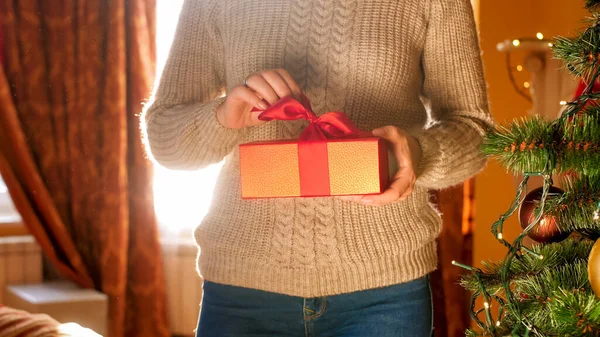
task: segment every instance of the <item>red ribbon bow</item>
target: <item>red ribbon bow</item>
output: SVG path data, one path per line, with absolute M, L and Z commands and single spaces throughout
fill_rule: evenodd
M 284 98 L 261 113 L 258 117 L 261 121 L 282 120 L 292 120 L 303 119 L 308 120 L 310 124 L 300 135 L 298 145 L 298 160 L 300 180 L 300 189 L 301 195 L 306 197 L 329 196 L 330 192 L 328 149 L 326 139 L 354 138 L 372 136 L 371 133 L 360 131 L 343 112 L 328 112 L 319 117 L 314 113 L 307 97 L 302 95 L 302 103 L 290 97 Z
M 314 113 L 307 97 L 302 95 L 302 103 L 290 97 L 285 97 L 261 113 L 258 117 L 261 121 L 282 120 L 294 120 L 303 119 L 308 120 L 310 124 L 302 133 L 299 138 L 299 141 L 335 139 L 365 136 L 370 136 L 371 134 L 359 130 L 351 121 L 346 114 L 339 112 L 328 112 L 319 117 Z

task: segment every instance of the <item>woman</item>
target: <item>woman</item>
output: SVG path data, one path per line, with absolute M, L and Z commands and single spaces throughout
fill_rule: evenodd
M 428 189 L 439 189 L 458 184 L 481 170 L 486 160 L 477 152 L 485 129 L 491 126 L 473 13 L 468 0 L 186 0 L 172 49 L 156 92 L 145 113 L 148 143 L 155 160 L 167 167 L 191 171 L 225 159 L 209 214 L 194 233 L 201 250 L 198 263 L 205 285 L 198 335 L 203 337 L 224 336 L 430 336 L 432 331 L 431 297 L 427 275 L 437 267 L 435 240 L 441 229 L 440 214 L 428 203 Z M 379 196 L 339 198 L 307 198 L 240 200 L 238 143 L 299 137 L 304 122 L 260 122 L 252 108 L 262 109 L 286 96 L 298 97 L 304 93 L 317 113 L 344 110 L 359 128 L 389 140 L 400 167 L 388 190 Z

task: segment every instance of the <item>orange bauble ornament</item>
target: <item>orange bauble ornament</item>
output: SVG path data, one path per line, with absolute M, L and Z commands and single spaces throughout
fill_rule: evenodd
M 590 253 L 588 261 L 588 278 L 590 282 L 592 288 L 597 297 L 600 298 L 600 238 L 594 245 Z

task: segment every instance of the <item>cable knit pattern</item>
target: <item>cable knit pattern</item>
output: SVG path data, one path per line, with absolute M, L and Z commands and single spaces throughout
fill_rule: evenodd
M 444 188 L 459 183 L 480 171 L 486 162 L 478 150 L 485 129 L 493 124 L 488 108 L 479 49 L 472 10 L 467 0 L 186 0 L 170 56 L 156 91 L 144 112 L 148 145 L 155 159 L 164 166 L 181 169 L 194 169 L 225 159 L 210 211 L 194 233 L 202 252 L 198 261 L 202 276 L 209 281 L 305 297 L 317 297 L 356 291 L 410 281 L 433 271 L 437 264 L 435 241 L 441 230 L 441 217 L 429 201 L 428 189 Z M 215 117 L 215 108 L 224 101 L 221 97 L 251 73 L 271 68 L 286 68 L 309 97 L 317 114 L 333 111 L 345 111 L 360 129 L 369 130 L 386 125 L 395 125 L 413 134 L 421 144 L 423 154 L 414 191 L 407 200 L 382 207 L 369 207 L 333 198 L 298 198 L 259 200 L 240 200 L 238 144 L 245 142 L 297 138 L 306 122 L 273 122 L 243 130 L 231 130 L 220 126 Z

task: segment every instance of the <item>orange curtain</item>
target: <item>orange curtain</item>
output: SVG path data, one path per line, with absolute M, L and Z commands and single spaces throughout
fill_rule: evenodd
M 434 315 L 435 337 L 463 337 L 466 329 L 470 326 L 469 310 L 470 302 L 470 294 L 458 284 L 464 272 L 462 269 L 452 265 L 453 259 L 471 265 L 473 244 L 472 240 L 474 209 L 474 188 L 475 180 L 471 179 L 463 184 L 434 193 L 433 197 L 443 218 L 443 229 L 438 242 L 439 267 L 432 275 L 431 282 L 434 304 Z
M 138 122 L 143 100 L 149 93 L 154 78 L 155 58 L 155 0 L 0 0 L 0 16 L 5 67 L 0 70 L 0 171 L 28 229 L 38 240 L 49 259 L 64 276 L 85 287 L 95 287 L 109 296 L 109 337 L 169 336 L 162 264 L 151 187 L 151 166 L 144 155 Z

